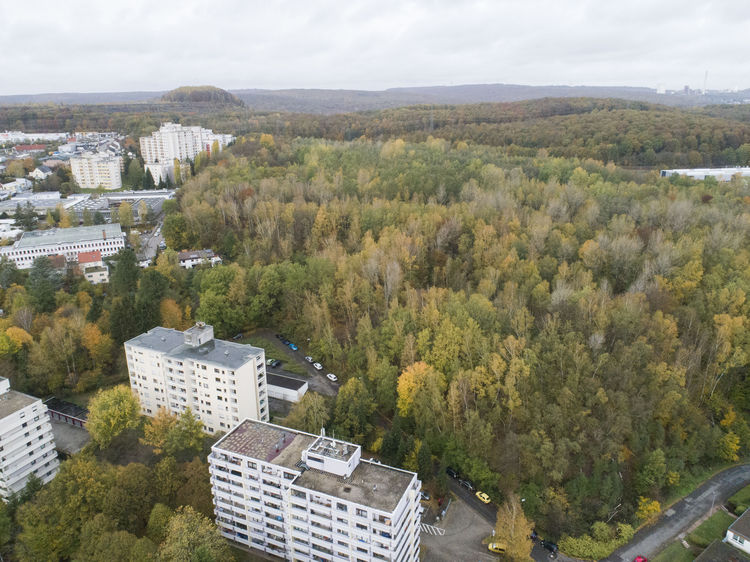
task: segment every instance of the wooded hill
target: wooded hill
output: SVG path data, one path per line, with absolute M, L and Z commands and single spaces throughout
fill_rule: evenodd
M 243 107 L 209 102 L 175 102 L 82 106 L 37 105 L 0 107 L 0 129 L 19 129 L 29 131 L 56 130 L 120 130 L 137 137 L 151 132 L 166 120 L 192 125 L 197 124 L 222 132 L 241 134 L 262 132 L 284 137 L 312 137 L 339 140 L 367 139 L 384 140 L 396 138 L 419 142 L 431 136 L 459 142 L 506 147 L 514 154 L 532 156 L 541 148 L 553 156 L 587 158 L 628 166 L 649 167 L 685 167 L 743 165 L 750 163 L 750 110 L 745 106 L 721 106 L 690 110 L 615 99 L 569 98 L 550 98 L 524 102 L 446 106 L 415 106 L 371 112 L 330 115 L 259 113 Z

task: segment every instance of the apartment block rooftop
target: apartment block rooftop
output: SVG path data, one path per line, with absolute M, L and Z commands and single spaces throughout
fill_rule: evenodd
M 36 398 L 10 389 L 10 381 L 6 378 L 0 376 L 0 420 L 32 404 L 39 399 Z
M 355 444 L 330 438 L 323 434 L 318 436 L 272 424 L 251 420 L 244 420 L 213 446 L 214 451 L 240 455 L 280 466 L 298 474 L 293 484 L 308 489 L 387 512 L 393 511 L 415 477 L 415 473 L 360 459 L 361 448 Z M 324 464 L 326 470 L 310 466 L 317 457 L 325 457 L 335 462 L 334 470 L 340 469 L 342 463 L 354 467 L 348 474 L 328 471 L 330 464 Z
M 22 237 L 14 246 L 18 249 L 36 247 L 42 245 L 64 244 L 78 242 L 84 242 L 92 240 L 111 239 L 116 239 L 121 240 L 123 235 L 120 224 L 102 224 L 104 225 L 87 226 L 67 228 L 58 228 L 47 230 L 25 232 Z
M 262 349 L 253 346 L 220 340 L 213 337 L 213 327 L 199 322 L 184 332 L 160 327 L 156 327 L 143 334 L 135 337 L 125 343 L 164 353 L 169 357 L 179 360 L 191 360 L 219 365 L 225 368 L 236 369 L 263 353 Z

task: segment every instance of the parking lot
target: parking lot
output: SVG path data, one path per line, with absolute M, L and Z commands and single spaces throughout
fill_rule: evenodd
M 424 560 L 452 562 L 459 560 L 484 561 L 494 561 L 498 558 L 487 550 L 487 546 L 482 544 L 482 540 L 492 533 L 492 527 L 486 519 L 460 498 L 452 501 L 445 516 L 441 521 L 427 520 L 423 518 L 423 522 L 445 532 L 441 535 L 428 528 L 423 530 L 421 538 L 424 554 Z

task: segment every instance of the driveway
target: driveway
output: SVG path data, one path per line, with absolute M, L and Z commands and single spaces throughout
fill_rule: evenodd
M 631 562 L 638 555 L 650 557 L 655 555 L 687 529 L 696 521 L 710 511 L 713 506 L 721 505 L 733 494 L 750 483 L 750 465 L 741 465 L 724 470 L 709 480 L 692 493 L 666 511 L 655 524 L 643 528 L 636 533 L 632 541 L 619 549 L 605 560 L 609 562 Z

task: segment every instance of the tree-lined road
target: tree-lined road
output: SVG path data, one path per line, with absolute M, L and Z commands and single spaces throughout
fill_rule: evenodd
M 652 557 L 674 540 L 700 518 L 708 513 L 712 507 L 719 506 L 740 489 L 750 483 L 750 464 L 730 468 L 714 476 L 696 490 L 664 512 L 657 522 L 638 531 L 630 542 L 616 551 L 605 560 L 609 562 L 630 562 L 638 555 Z

